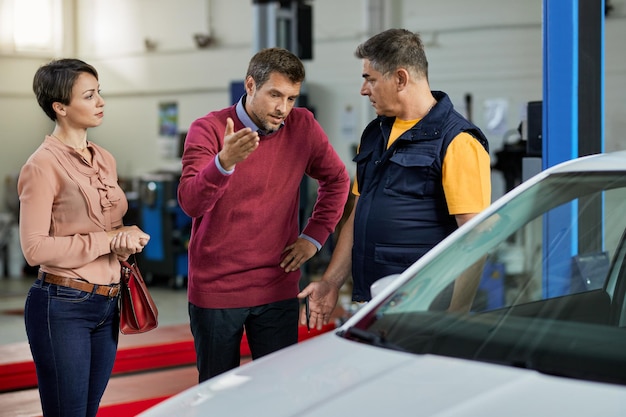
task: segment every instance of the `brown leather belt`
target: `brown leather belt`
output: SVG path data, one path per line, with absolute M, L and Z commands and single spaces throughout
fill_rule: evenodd
M 40 271 L 38 272 L 38 278 L 45 282 L 61 286 L 77 289 L 83 291 L 113 298 L 119 294 L 120 286 L 119 284 L 107 285 L 93 284 L 88 282 L 84 282 L 74 278 L 64 277 Z

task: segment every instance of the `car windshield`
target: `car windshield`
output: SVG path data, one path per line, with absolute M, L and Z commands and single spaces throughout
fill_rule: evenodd
M 527 368 L 554 375 L 622 384 L 626 384 L 626 311 L 624 294 L 626 290 L 626 248 L 624 233 L 626 229 L 626 173 L 555 173 L 525 190 L 479 223 L 461 233 L 442 251 L 413 271 L 413 276 L 345 333 L 345 337 L 416 354 L 435 354 Z

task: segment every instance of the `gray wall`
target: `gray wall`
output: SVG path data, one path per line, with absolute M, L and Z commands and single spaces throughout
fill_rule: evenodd
M 53 126 L 36 104 L 31 88 L 32 77 L 37 67 L 54 56 L 76 56 L 94 65 L 100 73 L 102 92 L 106 100 L 105 123 L 89 132 L 89 137 L 106 147 L 117 157 L 120 176 L 132 177 L 160 169 L 177 169 L 180 161 L 163 155 L 162 144 L 172 141 L 158 135 L 158 111 L 160 103 L 176 101 L 179 108 L 179 130 L 184 131 L 195 118 L 230 104 L 229 83 L 244 77 L 248 60 L 253 51 L 255 12 L 251 0 L 113 0 L 98 3 L 91 0 L 63 0 L 65 22 L 65 39 L 64 49 L 56 54 L 18 55 L 4 51 L 0 56 L 0 119 L 3 147 L 0 156 L 0 179 L 15 176 L 23 163 Z M 318 118 L 352 173 L 352 149 L 362 128 L 373 115 L 368 101 L 359 95 L 361 64 L 353 55 L 354 48 L 376 28 L 403 27 L 422 33 L 427 46 L 432 88 L 446 91 L 461 112 L 465 112 L 464 95 L 471 94 L 473 98 L 473 119 L 488 135 L 493 153 L 501 148 L 504 140 L 516 140 L 510 133 L 524 117 L 525 103 L 542 98 L 542 0 L 444 0 L 436 2 L 421 0 L 314 0 L 314 60 L 306 61 L 307 79 L 305 87 Z M 621 41 L 626 38 L 626 0 L 613 0 L 618 16 L 607 20 L 606 28 L 606 150 L 624 149 L 626 145 L 619 135 L 626 127 L 626 59 Z M 11 200 L 15 194 L 11 180 L 0 182 L 0 211 L 6 210 L 5 200 Z M 216 41 L 208 49 L 197 49 L 192 38 L 194 33 L 210 33 Z M 502 121 L 493 128 L 493 103 L 506 105 Z M 494 199 L 503 193 L 503 183 L 500 173 L 493 172 Z M 156 43 L 155 51 L 147 51 L 144 44 L 146 37 Z M 349 108 L 353 117 L 345 118 Z

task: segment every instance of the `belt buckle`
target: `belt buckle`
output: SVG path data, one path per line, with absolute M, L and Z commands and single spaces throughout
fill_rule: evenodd
M 114 295 L 113 294 L 114 290 L 118 288 L 119 287 L 109 286 L 109 288 L 107 296 L 110 298 L 114 298 L 116 296 Z

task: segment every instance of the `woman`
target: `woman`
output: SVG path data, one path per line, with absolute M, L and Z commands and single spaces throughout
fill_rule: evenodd
M 150 238 L 136 226 L 123 226 L 122 219 L 128 207 L 124 192 L 117 183 L 116 162 L 109 152 L 87 139 L 87 129 L 101 125 L 105 100 L 100 96 L 97 70 L 77 59 L 60 59 L 40 67 L 34 77 L 33 88 L 39 104 L 49 118 L 56 122 L 54 129 L 22 167 L 18 181 L 18 192 L 20 200 L 20 234 L 22 250 L 28 263 L 40 266 L 38 278 L 29 291 L 25 306 L 26 330 L 37 372 L 39 392 L 44 416 L 81 417 L 96 415 L 100 400 L 110 377 L 116 354 L 119 331 L 118 298 L 121 260 L 141 251 Z

